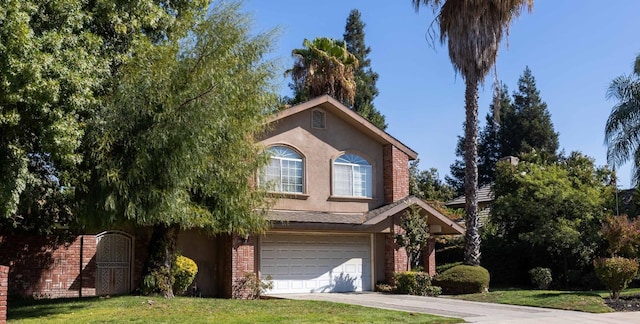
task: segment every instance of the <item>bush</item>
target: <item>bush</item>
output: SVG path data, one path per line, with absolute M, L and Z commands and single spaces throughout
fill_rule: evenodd
M 428 273 L 420 272 L 407 271 L 405 272 L 399 272 L 394 274 L 394 279 L 396 283 L 396 292 L 400 294 L 405 294 L 425 296 L 438 296 L 441 291 L 439 287 L 433 287 L 431 284 L 431 278 Z
M 174 266 L 172 270 L 173 279 L 173 283 L 172 287 L 175 295 L 184 295 L 188 288 L 192 283 L 198 271 L 197 265 L 192 259 L 179 255 L 174 263 Z
M 436 273 L 439 274 L 440 274 L 448 270 L 453 267 L 458 265 L 462 265 L 462 262 L 456 262 L 452 263 L 448 263 L 440 265 L 436 267 Z
M 232 288 L 232 297 L 238 299 L 257 299 L 268 290 L 273 288 L 273 283 L 272 278 L 269 274 L 264 281 L 259 278 L 254 272 L 245 272 L 242 278 L 238 279 L 233 283 Z
M 552 281 L 552 277 L 551 270 L 548 268 L 537 267 L 529 270 L 529 274 L 531 279 L 532 284 L 538 289 L 547 289 Z
M 602 281 L 609 291 L 612 299 L 618 299 L 621 291 L 624 290 L 637 274 L 639 266 L 637 260 L 618 257 L 614 257 L 610 258 L 599 258 L 593 261 L 596 276 Z
M 485 268 L 479 266 L 457 265 L 434 277 L 433 284 L 442 288 L 442 292 L 446 294 L 465 294 L 485 292 L 488 290 L 490 278 L 489 273 Z

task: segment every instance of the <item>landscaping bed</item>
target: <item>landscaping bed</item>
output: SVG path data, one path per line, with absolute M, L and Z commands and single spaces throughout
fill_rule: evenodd
M 631 311 L 640 311 L 640 294 L 634 294 L 636 295 L 623 296 L 616 300 L 608 298 L 604 298 L 605 304 L 616 311 L 626 312 Z

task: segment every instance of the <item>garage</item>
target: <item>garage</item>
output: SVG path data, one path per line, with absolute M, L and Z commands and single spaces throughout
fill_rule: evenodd
M 272 275 L 274 287 L 267 293 L 309 293 L 363 291 L 371 290 L 372 281 L 371 262 L 371 237 L 367 234 L 300 234 L 279 233 L 269 234 L 262 238 L 260 250 L 260 266 L 262 278 Z

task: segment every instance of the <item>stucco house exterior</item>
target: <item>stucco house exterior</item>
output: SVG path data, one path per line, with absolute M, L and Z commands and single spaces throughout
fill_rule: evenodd
M 272 223 L 271 229 L 266 235 L 255 237 L 253 259 L 255 270 L 263 277 L 270 274 L 275 285 L 270 293 L 329 292 L 373 290 L 376 282 L 390 282 L 394 272 L 408 270 L 407 255 L 404 249 L 395 244 L 395 235 L 401 233 L 398 220 L 412 204 L 418 205 L 427 216 L 433 234 L 463 234 L 463 228 L 421 200 L 409 195 L 409 161 L 417 158 L 417 153 L 387 133 L 381 130 L 330 96 L 322 96 L 285 110 L 272 118 L 272 127 L 262 138 L 261 142 L 272 154 L 271 164 L 258 175 L 258 182 L 280 197 L 268 216 Z M 435 275 L 435 242 L 432 238 L 424 255 L 424 268 Z
M 373 290 L 376 282 L 391 282 L 394 272 L 408 270 L 407 252 L 395 243 L 395 237 L 403 231 L 398 224 L 410 205 L 417 205 L 427 217 L 433 235 L 462 234 L 463 228 L 421 200 L 409 195 L 408 162 L 417 158 L 417 153 L 329 96 L 323 96 L 281 111 L 270 120 L 271 127 L 260 139 L 260 144 L 273 155 L 266 169 L 256 171 L 256 183 L 267 188 L 278 200 L 268 214 L 271 227 L 268 233 L 243 237 L 235 235 L 210 235 L 194 230 L 182 231 L 178 237 L 178 247 L 182 254 L 194 260 L 199 268 L 193 288 L 200 296 L 234 297 L 234 284 L 248 272 L 256 273 L 261 279 L 271 275 L 274 285 L 268 294 L 319 292 L 365 291 Z M 123 228 L 96 233 L 64 238 L 0 236 L 0 264 L 10 265 L 8 294 L 39 298 L 76 297 L 128 293 L 139 286 L 151 232 L 149 228 Z M 435 275 L 435 240 L 431 238 L 423 256 L 425 270 Z

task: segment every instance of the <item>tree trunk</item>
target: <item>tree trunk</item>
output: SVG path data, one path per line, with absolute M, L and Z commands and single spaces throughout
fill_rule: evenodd
M 466 212 L 465 223 L 466 227 L 465 240 L 465 248 L 464 263 L 468 265 L 480 266 L 480 244 L 478 210 L 477 190 L 478 180 L 477 155 L 477 145 L 478 97 L 477 80 L 469 78 L 466 79 L 465 102 L 466 121 L 465 124 L 465 189 L 465 208 Z
M 148 257 L 145 266 L 142 285 L 142 292 L 145 294 L 158 294 L 168 298 L 174 298 L 171 281 L 172 275 L 171 268 L 174 262 L 177 243 L 177 236 L 180 228 L 176 225 L 170 225 L 161 224 L 154 225 L 152 234 L 148 249 Z

